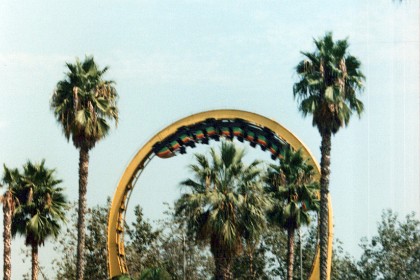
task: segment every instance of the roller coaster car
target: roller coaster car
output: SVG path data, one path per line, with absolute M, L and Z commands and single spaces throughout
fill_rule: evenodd
M 219 141 L 221 136 L 231 140 L 236 137 L 241 143 L 245 140 L 249 142 L 251 147 L 255 148 L 258 144 L 263 152 L 267 150 L 271 153 L 271 158 L 274 160 L 281 157 L 280 154 L 284 147 L 287 143 L 283 139 L 274 136 L 274 133 L 269 128 L 259 126 L 241 119 L 227 120 L 207 119 L 203 122 L 187 126 L 183 126 L 177 129 L 176 133 L 168 137 L 164 143 L 160 142 L 153 147 L 153 152 L 158 156 L 162 158 L 172 157 L 178 153 L 182 154 L 186 154 L 186 147 L 196 148 L 196 143 L 208 144 L 210 140 Z

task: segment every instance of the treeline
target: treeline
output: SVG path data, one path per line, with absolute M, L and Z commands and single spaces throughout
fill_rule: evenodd
M 127 261 L 132 279 L 184 279 L 184 264 L 186 279 L 212 279 L 214 264 L 209 250 L 186 238 L 185 220 L 176 216 L 174 210 L 168 204 L 164 219 L 157 222 L 155 228 L 145 219 L 140 206 L 135 206 L 134 211 L 135 219 L 130 225 L 126 225 L 127 237 L 125 249 L 127 254 Z M 402 219 L 390 210 L 384 210 L 376 234 L 369 239 L 363 237 L 359 245 L 364 253 L 357 260 L 344 251 L 340 240 L 335 240 L 334 246 L 331 279 L 340 280 L 360 279 L 364 280 L 383 279 L 420 279 L 420 222 L 413 213 Z M 234 260 L 233 271 L 235 279 L 287 279 L 287 233 L 277 227 L 268 227 L 253 255 L 253 260 L 258 276 L 254 278 L 249 278 L 249 258 L 241 255 Z M 87 216 L 86 261 L 86 274 L 92 279 L 107 279 L 107 261 L 106 244 L 107 220 L 109 201 L 105 204 L 89 208 Z M 76 210 L 72 210 L 67 228 L 54 243 L 59 256 L 53 263 L 56 272 L 53 279 L 74 279 L 76 274 L 75 253 L 77 237 L 73 229 L 77 220 Z M 305 280 L 311 268 L 316 242 L 316 230 L 314 222 L 310 227 L 302 231 L 301 237 L 295 245 L 295 258 L 294 279 L 300 279 L 301 266 Z M 146 278 L 153 270 L 160 278 Z M 302 264 L 300 260 L 300 247 L 302 247 Z
M 219 150 L 213 147 L 206 154 L 195 154 L 195 161 L 189 167 L 191 178 L 180 182 L 186 191 L 168 208 L 164 219 L 160 221 L 156 230 L 144 219 L 141 208 L 137 205 L 134 210 L 135 220 L 131 225 L 126 225 L 126 259 L 131 276 L 120 276 L 116 279 L 262 279 L 307 279 L 310 274 L 317 242 L 318 228 L 313 221 L 319 210 L 319 184 L 314 181 L 313 167 L 304 160 L 299 151 L 285 150 L 279 165 L 272 164 L 261 168 L 262 162 L 255 160 L 248 164 L 243 161 L 244 150 L 229 141 L 222 141 Z M 419 275 L 420 222 L 410 215 L 401 223 L 395 214 L 389 211 L 383 214 L 382 221 L 378 228 L 378 235 L 369 240 L 363 240 L 361 246 L 364 252 L 359 261 L 354 260 L 338 246 L 334 249 L 331 279 L 416 279 Z M 85 257 L 87 261 L 86 274 L 95 279 L 107 279 L 106 223 L 109 205 L 90 210 L 87 215 L 88 219 Z M 73 214 L 73 223 L 57 249 L 65 254 L 57 262 L 58 271 L 57 279 L 73 279 L 76 273 L 74 244 L 78 241 L 72 230 L 78 222 Z M 303 225 L 311 226 L 301 234 Z

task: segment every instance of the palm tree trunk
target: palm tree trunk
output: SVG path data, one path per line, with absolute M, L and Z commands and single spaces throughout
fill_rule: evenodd
M 250 275 L 252 278 L 253 279 L 255 278 L 253 264 L 253 255 L 251 251 L 248 256 L 249 256 L 249 269 Z
M 227 257 L 221 259 L 221 264 L 222 264 L 221 268 L 221 272 L 222 278 L 218 278 L 218 279 L 225 280 L 233 280 L 232 265 L 232 259 L 231 259 Z
M 322 134 L 321 151 L 321 178 L 320 183 L 321 187 L 320 196 L 321 194 L 320 201 L 320 268 L 321 280 L 327 280 L 328 268 L 327 264 L 328 254 L 328 200 L 329 186 L 330 164 L 331 140 L 331 132 L 327 132 Z
M 225 254 L 221 253 L 214 255 L 215 269 L 215 280 L 232 280 L 233 276 L 231 270 L 231 261 Z
M 89 154 L 89 150 L 85 147 L 80 147 L 79 164 L 79 190 L 78 213 L 78 232 L 77 255 L 77 280 L 83 280 L 84 276 L 84 258 L 85 236 L 85 224 L 86 202 L 87 184 L 88 176 Z
M 231 270 L 232 264 L 232 260 L 225 251 L 226 249 L 217 242 L 217 237 L 212 237 L 211 244 L 211 250 L 214 260 L 215 266 L 215 270 L 214 279 L 217 280 L 232 280 L 233 276 Z
M 253 257 L 256 245 L 255 244 L 259 242 L 254 242 L 251 240 L 247 240 L 246 243 L 246 253 L 248 257 L 249 261 L 249 277 L 251 277 L 251 279 L 255 279 L 254 262 L 254 261 Z
M 287 266 L 288 264 L 287 271 L 287 279 L 289 280 L 293 280 L 293 276 L 294 260 L 294 237 L 295 231 L 293 227 L 289 227 L 291 228 L 288 228 L 288 257 Z
M 215 266 L 214 279 L 217 280 L 223 280 L 223 267 L 222 260 L 221 256 L 218 256 L 214 254 L 213 255 Z
M 32 244 L 32 280 L 37 280 L 38 278 L 39 269 L 38 252 L 38 245 L 36 244 Z
M 257 272 L 255 268 L 254 259 L 254 255 L 256 248 L 256 247 L 259 242 L 259 240 L 251 240 L 247 241 L 247 248 L 249 260 L 249 270 L 251 279 L 255 279 L 257 278 L 256 273 L 257 275 Z
M 299 251 L 300 259 L 299 263 L 300 269 L 300 280 L 303 280 L 303 271 L 302 262 L 303 264 L 302 257 L 302 243 L 301 228 L 299 227 L 298 233 L 299 243 L 299 247 L 300 253 Z
M 4 251 L 3 257 L 4 257 L 3 269 L 4 273 L 3 280 L 11 280 L 11 236 L 12 210 L 12 195 L 10 191 L 6 191 L 3 198 L 3 223 L 4 229 L 3 233 Z

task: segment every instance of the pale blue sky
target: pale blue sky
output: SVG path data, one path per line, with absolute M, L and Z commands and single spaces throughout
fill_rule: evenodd
M 0 6 L 0 141 L 0 162 L 12 167 L 19 167 L 28 159 L 36 162 L 45 157 L 47 166 L 56 168 L 71 200 L 77 200 L 78 170 L 78 153 L 71 143 L 67 143 L 49 108 L 49 100 L 56 83 L 64 77 L 66 61 L 73 62 L 76 57 L 93 54 L 100 66 L 110 66 L 107 78 L 115 80 L 120 99 L 120 125 L 91 152 L 88 195 L 88 205 L 104 204 L 107 196 L 111 196 L 126 166 L 138 149 L 158 131 L 173 122 L 190 114 L 212 109 L 240 109 L 254 112 L 276 120 L 296 134 L 319 160 L 320 136 L 309 119 L 302 118 L 292 97 L 292 85 L 297 79 L 293 69 L 302 58 L 299 50 L 310 51 L 314 49 L 312 38 L 317 38 L 332 30 L 336 39 L 349 38 L 351 53 L 361 59 L 366 77 L 366 89 L 361 98 L 367 108 L 361 119 L 354 118 L 347 129 L 343 129 L 333 138 L 331 188 L 335 219 L 335 233 L 344 243 L 344 248 L 356 256 L 361 253 L 357 246 L 361 237 L 374 235 L 382 209 L 390 208 L 402 214 L 412 211 L 420 213 L 419 167 L 419 4 L 414 0 L 401 4 L 388 0 L 374 1 L 290 1 L 88 1 L 1 1 Z M 191 151 L 186 156 L 165 160 L 155 159 L 150 163 L 133 194 L 130 209 L 139 202 L 151 220 L 161 217 L 162 201 L 173 201 L 179 193 L 178 182 L 188 176 L 186 166 L 191 157 Z M 18 247 L 24 241 L 15 239 L 13 255 L 13 279 L 20 279 L 23 268 Z M 49 245 L 41 250 L 41 264 L 47 267 L 53 253 Z M 247 147 L 251 157 L 266 158 L 265 154 Z

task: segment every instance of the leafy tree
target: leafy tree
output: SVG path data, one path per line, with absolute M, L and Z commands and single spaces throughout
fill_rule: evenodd
M 359 279 L 359 275 L 357 265 L 355 260 L 349 254 L 344 252 L 341 241 L 335 238 L 334 244 L 332 260 L 331 275 L 331 280 L 348 280 Z
M 139 279 L 140 280 L 171 280 L 171 275 L 165 270 L 161 268 L 152 268 L 144 270 Z
M 187 217 L 188 232 L 196 241 L 210 245 L 210 250 L 214 258 L 215 266 L 215 279 L 232 279 L 232 268 L 233 260 L 241 254 L 243 238 L 251 228 L 257 232 L 264 227 L 265 221 L 263 213 L 266 209 L 256 208 L 270 203 L 266 202 L 254 206 L 253 217 L 246 216 L 246 206 L 244 202 L 248 200 L 240 189 L 245 188 L 252 188 L 257 192 L 260 178 L 259 161 L 254 161 L 248 166 L 243 163 L 244 150 L 237 149 L 233 143 L 222 142 L 219 155 L 213 147 L 210 151 L 210 159 L 201 154 L 195 154 L 196 163 L 189 166 L 195 178 L 180 183 L 189 188 L 190 192 L 183 194 L 176 204 L 176 214 Z
M 274 207 L 268 211 L 269 220 L 275 225 L 287 230 L 288 238 L 287 279 L 292 280 L 293 276 L 295 237 L 295 231 L 302 225 L 307 225 L 312 221 L 308 211 L 318 211 L 318 200 L 315 193 L 319 190 L 318 184 L 313 181 L 313 166 L 307 164 L 307 161 L 302 158 L 300 150 L 294 151 L 288 149 L 283 152 L 283 158 L 280 165 L 271 165 L 268 171 L 268 175 L 266 179 L 266 193 L 274 199 Z
M 2 178 L 2 182 L 7 185 L 7 189 L 1 198 L 1 201 L 3 205 L 3 246 L 4 250 L 3 255 L 3 280 L 11 280 L 11 250 L 12 228 L 12 219 L 15 207 L 17 205 L 20 203 L 17 198 L 15 194 L 16 190 L 21 184 L 21 180 L 22 176 L 17 168 L 13 169 L 9 169 L 4 164 L 4 173 Z
M 172 277 L 172 279 L 184 279 L 184 275 L 186 280 L 205 279 L 211 279 L 211 277 L 214 273 L 214 265 L 208 249 L 201 245 L 196 243 L 193 239 L 188 238 L 186 224 L 188 218 L 180 215 L 175 215 L 174 209 L 167 204 L 168 209 L 164 212 L 165 216 L 165 219 L 159 221 L 159 228 L 161 229 L 161 233 L 159 239 L 160 266 L 166 269 Z
M 138 279 L 142 273 L 146 268 L 159 267 L 160 263 L 159 254 L 158 242 L 157 242 L 160 235 L 160 231 L 153 231 L 151 224 L 144 220 L 142 209 L 141 207 L 137 205 L 134 210 L 136 220 L 131 225 L 131 227 L 127 226 L 127 234 L 129 239 L 125 248 L 126 254 L 126 258 L 131 277 Z
M 25 263 L 26 263 L 28 258 L 32 263 L 31 254 L 32 256 L 32 251 L 30 247 L 26 246 L 25 248 L 21 248 L 21 252 L 19 252 L 23 255 L 22 262 Z M 51 279 L 46 275 L 46 270 L 51 267 L 48 266 L 52 265 L 49 263 L 47 267 L 44 265 L 39 264 L 38 270 L 39 270 L 40 279 L 47 280 Z M 30 280 L 31 278 L 32 270 L 32 266 L 31 269 L 23 274 L 21 278 L 23 280 Z
M 363 249 L 363 253 L 358 261 L 343 252 L 340 241 L 336 241 L 334 246 L 331 279 L 340 279 L 349 280 L 353 279 L 372 280 L 380 279 L 387 280 L 406 279 L 410 280 L 419 279 L 420 273 L 420 221 L 416 219 L 414 213 L 407 215 L 403 221 L 398 220 L 398 215 L 390 210 L 383 211 L 381 222 L 378 225 L 378 234 L 374 236 L 369 240 L 366 238 L 362 238 L 361 248 Z
M 118 275 L 120 276 L 116 276 L 111 279 L 112 280 L 132 280 L 134 279 L 127 275 Z
M 135 206 L 135 221 L 130 225 L 126 225 L 126 256 L 131 278 L 127 275 L 119 277 L 126 279 L 138 279 L 144 270 L 154 268 L 161 268 L 169 273 L 173 279 L 183 279 L 182 268 L 183 261 L 180 253 L 183 249 L 181 237 L 185 230 L 180 229 L 179 220 L 175 219 L 171 211 L 166 211 L 166 219 L 161 222 L 156 230 L 144 219 L 141 207 Z M 85 270 L 90 279 L 107 279 L 107 263 L 106 246 L 107 222 L 110 200 L 108 199 L 107 204 L 89 208 L 87 212 L 87 228 L 85 257 L 87 261 Z M 77 213 L 76 204 L 73 204 L 72 210 L 69 214 L 71 222 L 55 244 L 55 250 L 62 253 L 53 263 L 57 270 L 55 279 L 76 279 L 76 249 L 77 237 L 73 230 L 77 223 Z M 186 240 L 186 256 L 187 280 L 208 279 L 212 270 L 209 266 L 209 255 L 202 251 L 190 240 Z
M 69 221 L 64 228 L 57 239 L 53 242 L 55 251 L 61 253 L 58 257 L 51 262 L 56 271 L 54 279 L 58 280 L 61 279 L 76 279 L 76 259 L 77 239 L 77 235 L 74 229 L 78 228 L 77 227 L 77 203 L 70 203 L 70 210 L 67 214 L 67 218 Z M 91 265 L 96 266 L 97 262 L 93 263 L 94 264 L 87 263 L 87 266 Z M 96 260 L 99 262 L 101 260 Z M 90 212 L 88 209 L 88 213 Z
M 404 221 L 400 221 L 397 214 L 392 212 L 391 210 L 383 211 L 382 220 L 378 226 L 378 234 L 369 240 L 365 238 L 362 241 L 361 247 L 364 251 L 358 263 L 359 275 L 359 279 L 382 279 L 386 280 L 407 279 L 420 279 L 420 221 L 416 219 L 414 213 L 407 215 Z
M 359 60 L 348 53 L 349 43 L 345 40 L 333 41 L 332 33 L 327 33 L 324 37 L 314 41 L 316 49 L 313 53 L 307 52 L 301 52 L 306 58 L 295 67 L 300 80 L 294 84 L 293 90 L 294 96 L 299 101 L 299 109 L 304 116 L 312 115 L 312 122 L 318 129 L 322 139 L 321 144 L 321 198 L 320 223 L 321 279 L 325 280 L 327 276 L 327 264 L 328 216 L 328 200 L 330 167 L 331 135 L 337 133 L 341 127 L 348 125 L 351 116 L 354 111 L 360 116 L 363 110 L 363 103 L 357 97 L 357 93 L 362 92 L 364 76 L 360 69 L 361 64 Z
M 233 278 L 240 280 L 257 280 L 255 279 L 267 280 L 271 279 L 270 274 L 266 271 L 266 267 L 268 264 L 267 259 L 268 251 L 266 247 L 262 244 L 261 240 L 257 243 L 253 244 L 252 252 L 250 253 L 243 254 L 235 258 L 233 265 Z M 252 269 L 250 268 L 252 264 Z
M 85 242 L 84 258 L 87 260 L 85 270 L 85 274 L 91 279 L 108 279 L 107 270 L 107 237 L 107 231 L 108 213 L 110 202 L 109 198 L 106 205 L 98 205 L 92 208 L 88 208 L 86 217 L 87 231 Z M 56 268 L 56 279 L 76 279 L 77 272 L 76 261 L 77 236 L 74 230 L 77 226 L 77 210 L 76 203 L 74 203 L 71 208 L 70 217 L 71 222 L 67 227 L 65 232 L 59 236 L 60 241 L 55 244 L 56 251 L 61 252 L 61 256 L 53 261 Z
M 287 262 L 287 245 L 288 241 L 287 232 L 276 226 L 271 226 L 264 236 L 263 242 L 267 252 L 266 256 L 267 262 L 267 274 L 271 277 L 268 279 L 286 279 L 288 267 Z M 295 263 L 293 275 L 293 280 L 308 279 L 311 272 L 317 244 L 317 224 L 311 223 L 308 227 L 302 230 L 297 244 L 295 244 L 295 249 L 302 248 L 302 259 L 299 254 L 294 254 L 294 263 Z M 335 239 L 334 243 L 332 263 L 331 276 L 332 280 L 342 280 L 364 279 L 359 277 L 358 270 L 356 262 L 349 254 L 344 252 L 341 240 Z M 302 278 L 299 276 L 302 271 Z
M 268 274 L 272 277 L 269 279 L 286 279 L 288 271 L 288 239 L 287 232 L 277 226 L 272 225 L 263 237 L 263 245 L 268 253 L 266 253 Z M 302 263 L 300 259 L 300 254 L 294 254 L 294 264 L 293 279 L 297 280 L 301 279 L 299 274 L 302 270 L 303 279 L 307 279 L 311 271 L 313 261 L 315 254 L 315 250 L 317 242 L 317 226 L 312 223 L 309 227 L 304 230 L 300 231 L 298 242 L 295 242 L 295 249 L 302 247 Z
M 86 266 L 85 272 L 89 279 L 107 279 L 108 275 L 107 256 L 107 232 L 108 216 L 110 205 L 110 200 L 108 197 L 107 202 L 104 206 L 98 206 L 91 208 L 88 215 L 87 230 L 88 235 L 86 236 L 85 243 L 86 252 L 85 255 L 86 262 L 90 264 L 95 263 L 97 264 L 94 266 L 92 265 Z
M 108 133 L 110 129 L 108 121 L 113 120 L 118 121 L 118 111 L 116 106 L 117 92 L 113 86 L 114 82 L 103 80 L 103 76 L 109 68 L 99 69 L 92 57 L 86 57 L 82 63 L 77 59 L 75 64 L 67 63 L 68 71 L 65 79 L 57 83 L 56 88 L 51 100 L 51 107 L 54 113 L 55 118 L 62 126 L 65 137 L 69 140 L 71 138 L 75 147 L 79 150 L 79 195 L 78 210 L 77 273 L 77 279 L 82 280 L 84 273 L 85 215 L 87 210 L 86 201 L 89 157 L 89 152 L 99 140 L 103 139 Z

